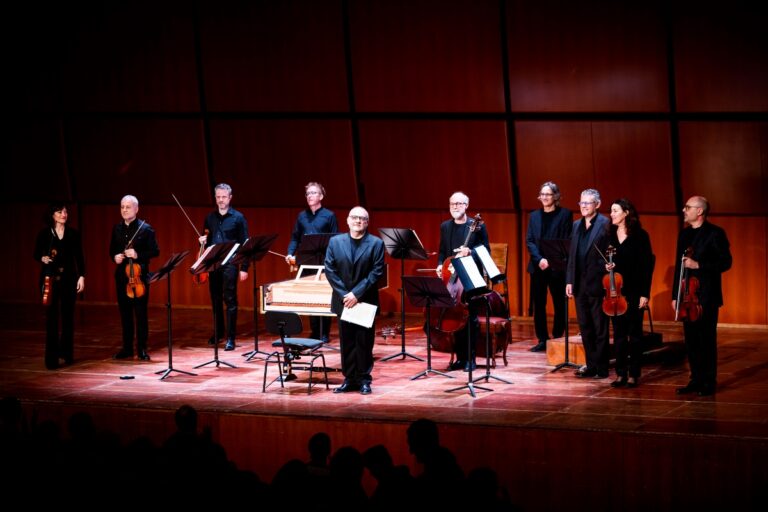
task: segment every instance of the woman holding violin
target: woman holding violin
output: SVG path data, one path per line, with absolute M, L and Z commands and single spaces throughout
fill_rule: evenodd
M 676 390 L 677 394 L 697 393 L 701 396 L 709 396 L 716 392 L 717 358 L 717 329 L 719 309 L 723 304 L 723 298 L 721 281 L 723 273 L 731 268 L 732 260 L 729 241 L 724 230 L 708 221 L 709 203 L 705 197 L 693 196 L 688 199 L 683 208 L 684 222 L 689 225 L 681 231 L 677 239 L 676 266 L 672 290 L 672 307 L 683 324 L 685 343 L 690 370 L 690 382 Z
M 654 261 L 650 240 L 647 232 L 642 228 L 637 211 L 629 200 L 622 198 L 614 201 L 610 210 L 609 244 L 610 254 L 603 282 L 606 294 L 603 300 L 603 310 L 611 319 L 613 326 L 616 355 L 616 369 L 617 379 L 611 383 L 611 387 L 637 387 L 641 373 L 643 312 L 649 301 Z
M 60 358 L 66 366 L 73 363 L 74 322 L 74 309 L 76 301 L 76 295 L 84 290 L 85 265 L 80 234 L 75 230 L 66 226 L 69 211 L 63 202 L 54 202 L 49 205 L 44 216 L 45 227 L 38 233 L 33 254 L 34 259 L 42 264 L 40 278 L 41 301 L 45 307 L 46 325 L 45 366 L 49 369 L 57 369 L 60 365 Z M 59 332 L 59 321 L 62 325 Z
M 138 359 L 146 361 L 150 359 L 147 349 L 148 331 L 147 309 L 149 294 L 149 261 L 160 254 L 154 230 L 148 223 L 137 218 L 139 203 L 135 196 L 127 195 L 121 199 L 120 210 L 122 221 L 113 227 L 110 245 L 110 256 L 116 265 L 115 274 L 116 291 L 122 326 L 122 349 L 113 356 L 114 359 L 126 359 L 134 356 L 133 344 L 135 334 Z
M 450 271 L 443 266 L 449 258 L 467 256 L 472 254 L 472 248 L 482 244 L 490 251 L 488 235 L 484 224 L 468 218 L 467 211 L 469 200 L 468 196 L 462 192 L 456 192 L 449 198 L 449 210 L 452 218 L 443 222 L 440 227 L 440 241 L 438 257 L 438 265 L 436 269 L 438 276 L 443 277 L 443 273 Z M 471 350 L 467 354 L 467 329 L 460 329 L 455 336 L 455 351 L 457 359 L 451 366 L 450 370 L 464 369 L 466 371 L 475 367 L 476 342 L 479 329 L 478 312 L 474 306 L 468 308 L 461 305 L 459 307 L 468 309 L 469 334 Z M 475 257 L 479 269 L 483 267 L 479 259 Z M 460 292 L 455 300 L 460 303 Z

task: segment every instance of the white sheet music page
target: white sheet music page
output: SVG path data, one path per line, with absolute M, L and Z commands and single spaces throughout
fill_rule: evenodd
M 193 274 L 195 270 L 197 270 L 200 265 L 207 257 L 211 251 L 215 246 L 215 244 L 206 248 L 204 251 L 200 256 L 190 268 L 190 270 Z
M 237 251 L 239 249 L 240 245 L 239 243 L 235 243 L 230 251 L 227 255 L 222 262 L 222 266 L 227 264 Z
M 340 319 L 344 321 L 357 324 L 368 328 L 372 327 L 375 317 L 377 309 L 377 306 L 369 303 L 360 302 L 351 308 L 344 308 Z

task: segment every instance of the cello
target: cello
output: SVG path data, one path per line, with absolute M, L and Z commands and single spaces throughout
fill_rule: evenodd
M 685 266 L 685 258 L 691 258 L 693 251 L 693 247 L 688 247 L 684 252 L 681 259 L 680 276 L 680 280 L 678 284 L 678 290 L 675 311 L 675 321 L 685 321 L 696 322 L 701 316 L 703 310 L 698 298 L 698 291 L 700 284 L 697 277 L 689 275 L 689 270 Z
M 603 312 L 608 316 L 619 316 L 626 313 L 628 306 L 625 298 L 621 294 L 621 289 L 623 285 L 623 278 L 620 273 L 613 271 L 613 257 L 616 252 L 616 248 L 610 245 L 606 251 L 608 258 L 608 263 L 611 267 L 608 274 L 603 276 L 603 285 L 606 295 L 603 299 L 602 306 Z
M 444 283 L 456 302 L 455 306 L 449 308 L 443 307 L 431 306 L 430 315 L 430 329 L 433 349 L 439 351 L 453 353 L 455 344 L 455 333 L 466 328 L 469 315 L 467 305 L 461 302 L 461 297 L 463 293 L 463 286 L 453 270 L 451 262 L 455 256 L 452 255 L 445 259 L 442 265 L 441 274 Z M 484 222 L 479 212 L 471 219 L 468 233 L 460 247 L 466 247 L 472 235 Z M 426 333 L 426 309 L 425 312 L 425 322 L 424 329 Z M 460 250 L 455 248 L 454 252 Z

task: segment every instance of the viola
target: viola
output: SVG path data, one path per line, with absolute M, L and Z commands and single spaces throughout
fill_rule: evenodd
M 616 272 L 612 269 L 603 278 L 603 287 L 606 293 L 602 303 L 603 312 L 608 316 L 619 316 L 625 314 L 628 308 L 627 301 L 621 294 L 621 289 L 623 285 L 623 278 L 620 273 Z M 612 264 L 616 250 L 613 246 L 609 246 L 606 252 L 608 259 L 608 263 Z
M 690 275 L 689 269 L 685 268 L 685 258 L 691 258 L 694 249 L 690 247 L 685 250 L 681 259 L 680 278 L 676 303 L 675 318 L 676 321 L 685 321 L 696 322 L 701 316 L 703 310 L 698 298 L 698 292 L 700 285 L 698 278 Z
M 45 307 L 50 304 L 51 297 L 52 277 L 53 261 L 44 267 L 44 276 L 42 288 L 42 303 Z M 50 258 L 55 259 L 57 253 L 56 249 L 50 249 Z
M 193 274 L 192 278 L 194 284 L 205 284 L 208 280 L 208 272 L 203 272 L 198 274 Z M 198 254 L 198 259 L 202 256 L 205 251 L 205 242 L 201 242 Z M 209 234 L 209 230 L 205 228 L 204 233 L 206 236 Z

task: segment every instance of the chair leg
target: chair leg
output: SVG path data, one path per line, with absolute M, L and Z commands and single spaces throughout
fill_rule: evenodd
M 263 385 L 262 392 L 264 393 L 266 390 L 267 384 L 266 384 L 268 369 L 270 363 L 277 363 L 279 374 L 278 380 L 279 380 L 281 384 L 281 388 L 285 388 L 284 387 L 283 381 L 281 353 L 276 351 L 269 355 L 265 361 L 264 370 Z M 276 361 L 272 359 L 276 357 Z M 275 381 L 273 380 L 270 385 Z

